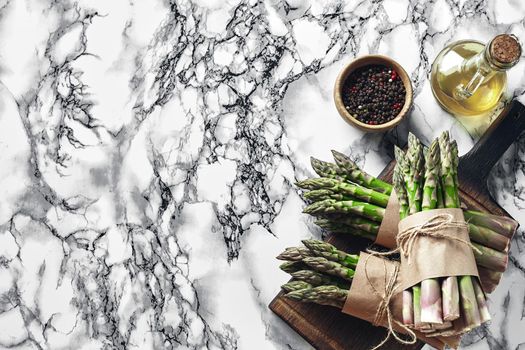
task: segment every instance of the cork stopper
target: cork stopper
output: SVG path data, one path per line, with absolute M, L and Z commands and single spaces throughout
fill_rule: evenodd
M 518 41 L 515 36 L 507 34 L 500 34 L 494 38 L 491 42 L 490 47 L 490 56 L 498 63 L 505 66 L 513 66 L 519 59 L 521 55 L 521 47 Z

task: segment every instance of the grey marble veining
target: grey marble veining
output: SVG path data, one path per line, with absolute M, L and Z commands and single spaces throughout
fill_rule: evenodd
M 476 142 L 453 118 L 445 114 L 434 101 L 428 81 L 430 65 L 441 48 L 455 39 L 470 38 L 487 41 L 496 33 L 511 32 L 525 39 L 525 4 L 519 0 L 437 1 L 392 0 L 380 1 L 217 1 L 46 1 L 0 0 L 0 194 L 0 349 L 306 349 L 310 346 L 266 308 L 288 276 L 278 271 L 277 253 L 303 238 L 322 235 L 301 211 L 304 204 L 292 183 L 311 175 L 309 156 L 328 159 L 332 148 L 348 153 L 371 173 L 376 174 L 389 162 L 391 144 L 404 142 L 408 129 L 426 141 L 450 129 L 463 154 Z M 341 67 L 355 56 L 370 53 L 385 53 L 402 63 L 415 84 L 415 105 L 410 119 L 386 135 L 364 134 L 346 124 L 337 114 L 332 101 L 332 86 Z M 513 241 L 510 266 L 497 290 L 489 297 L 493 323 L 465 337 L 464 349 L 525 350 L 525 237 L 522 229 Z M 525 226 L 525 137 L 520 138 L 495 168 L 489 181 L 494 198 Z M 509 93 L 525 103 L 525 59 L 509 74 Z

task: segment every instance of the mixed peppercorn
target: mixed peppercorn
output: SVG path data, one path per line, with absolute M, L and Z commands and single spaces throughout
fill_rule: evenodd
M 348 76 L 343 87 L 343 102 L 348 112 L 357 119 L 362 122 L 371 125 L 376 125 L 385 123 L 395 118 L 401 110 L 405 101 L 405 87 L 397 72 L 391 67 L 383 65 L 369 65 L 357 69 Z

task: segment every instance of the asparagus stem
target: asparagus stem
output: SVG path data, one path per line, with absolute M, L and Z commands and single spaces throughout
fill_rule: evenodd
M 425 160 L 425 170 L 423 190 L 422 201 L 422 210 L 424 211 L 438 208 L 438 185 L 440 181 L 440 150 L 438 141 L 436 139 L 431 145 L 429 150 L 426 155 Z
M 439 180 L 440 162 L 439 144 L 436 139 L 431 145 L 425 157 L 425 170 L 423 190 L 422 201 L 422 211 L 436 209 L 438 202 L 437 193 Z M 429 279 L 421 281 L 421 321 L 427 323 L 443 323 L 443 315 L 442 308 L 443 302 L 448 303 L 449 300 L 442 301 L 441 288 L 438 279 Z
M 315 202 L 322 201 L 327 199 L 331 199 L 339 201 L 349 200 L 353 200 L 356 199 L 352 197 L 344 194 L 339 193 L 326 189 L 321 189 L 317 190 L 312 190 L 305 193 L 303 195 L 305 199 L 311 202 Z
M 468 223 L 469 227 L 469 235 L 472 241 L 474 241 L 488 248 L 493 248 L 498 251 L 507 251 L 510 244 L 510 239 L 488 228 L 480 226 L 477 226 L 472 223 Z
M 395 191 L 400 207 L 400 217 L 401 219 L 405 218 L 408 214 L 409 209 L 409 205 L 407 192 L 404 184 L 403 171 L 406 161 L 404 153 L 399 147 L 395 146 L 396 167 L 394 168 L 393 181 Z
M 433 278 L 431 279 L 426 279 L 421 282 L 421 322 L 428 323 L 436 323 L 440 324 L 443 323 L 442 314 L 442 305 L 441 288 L 438 280 Z
M 451 276 L 444 279 L 441 286 L 442 290 L 443 302 L 443 321 L 452 321 L 460 317 L 459 294 L 459 289 L 457 279 L 455 276 Z
M 321 219 L 315 222 L 315 223 L 322 228 L 336 234 L 351 234 L 355 236 L 359 236 L 373 241 L 376 237 L 376 234 L 360 229 L 354 227 L 346 224 L 333 221 L 325 219 Z
M 459 189 L 458 170 L 459 160 L 458 147 L 456 141 L 457 140 L 451 140 L 450 145 L 451 158 L 452 164 L 451 173 L 457 193 L 456 193 L 458 205 L 457 208 L 461 207 L 459 193 Z
M 359 256 L 355 255 L 352 255 L 337 249 L 337 248 L 329 243 L 318 240 L 303 240 L 302 242 L 315 256 L 319 256 L 338 263 L 348 268 L 355 269 L 359 260 Z
M 468 210 L 464 212 L 465 219 L 470 223 L 475 225 L 479 227 L 484 227 L 504 236 L 510 238 L 514 235 L 517 229 L 518 225 L 516 221 L 512 219 L 507 217 L 484 213 L 475 211 Z
M 303 262 L 310 266 L 313 270 L 330 275 L 342 278 L 346 280 L 351 281 L 353 277 L 355 272 L 353 270 L 333 261 L 329 261 L 328 259 L 321 257 L 308 257 L 303 259 Z
M 311 270 L 302 270 L 294 272 L 290 274 L 294 279 L 302 281 L 312 285 L 312 286 L 329 285 L 334 285 L 344 289 L 348 289 L 349 285 L 346 281 L 338 279 L 328 275 L 323 274 L 319 272 Z
M 319 304 L 324 305 L 328 305 L 336 307 L 341 309 L 343 307 L 349 291 L 333 286 L 318 286 L 318 287 L 296 290 L 286 294 L 285 296 L 291 299 L 301 302 L 307 302 Z
M 412 291 L 410 290 L 404 290 L 402 296 L 403 297 L 402 302 L 402 312 L 403 324 L 408 325 L 413 325 L 414 323 L 414 314 L 413 305 L 414 301 L 413 300 Z
M 292 291 L 310 288 L 314 287 L 312 285 L 306 282 L 297 280 L 298 281 L 292 281 L 285 284 L 280 287 L 286 292 L 292 292 Z
M 481 320 L 481 324 L 491 320 L 491 316 L 488 308 L 485 295 L 477 279 L 473 279 L 473 285 L 480 316 Z
M 508 264 L 508 255 L 505 253 L 499 252 L 493 249 L 485 247 L 476 243 L 471 244 L 478 249 L 478 251 L 474 250 L 473 251 L 476 261 L 479 266 L 485 267 L 498 272 L 504 272 Z
M 350 158 L 343 154 L 336 151 L 332 150 L 332 153 L 338 167 L 345 169 L 350 180 L 355 183 L 374 190 L 378 192 L 387 193 L 385 194 L 390 195 L 392 189 L 391 185 L 368 174 L 360 169 Z
M 481 323 L 480 315 L 479 311 L 478 304 L 474 290 L 472 279 L 468 276 L 462 276 L 458 278 L 459 282 L 460 297 L 461 301 L 462 313 L 465 320 L 466 325 L 469 330 L 478 327 Z
M 359 230 L 362 230 L 372 234 L 374 239 L 379 230 L 380 224 L 371 220 L 362 217 L 356 216 L 345 216 L 341 217 L 337 217 L 324 219 L 320 219 L 315 223 L 321 225 L 329 222 L 337 224 L 343 224 L 347 226 L 350 226 Z
M 413 306 L 414 318 L 413 316 L 414 324 L 414 328 L 417 329 L 421 327 L 423 325 L 421 321 L 421 289 L 420 285 L 417 285 L 412 287 L 413 302 Z
M 372 220 L 380 223 L 384 215 L 385 209 L 369 203 L 357 201 L 344 201 L 326 200 L 324 201 L 314 203 L 304 208 L 303 212 L 309 214 L 316 215 L 339 214 L 355 214 Z
M 329 178 L 312 178 L 296 183 L 297 186 L 304 189 L 315 190 L 325 189 L 336 193 L 340 193 L 347 196 L 356 198 L 363 201 L 380 206 L 384 208 L 387 204 L 390 196 L 362 186 L 347 183 Z

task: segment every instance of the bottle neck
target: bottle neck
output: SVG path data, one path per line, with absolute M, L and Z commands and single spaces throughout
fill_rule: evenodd
M 488 76 L 493 74 L 497 72 L 501 72 L 506 70 L 511 67 L 506 67 L 500 64 L 494 59 L 490 53 L 490 42 L 482 51 L 465 61 L 463 69 L 466 72 L 473 71 L 478 72 L 484 76 Z
M 489 44 L 485 48 L 485 49 L 463 62 L 462 69 L 461 69 L 464 75 L 469 76 L 469 82 L 465 84 L 461 84 L 456 87 L 453 92 L 454 98 L 459 101 L 465 100 L 471 97 L 482 83 L 492 78 L 496 73 L 504 71 L 506 69 L 502 69 L 495 65 L 490 53 Z

